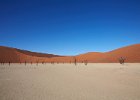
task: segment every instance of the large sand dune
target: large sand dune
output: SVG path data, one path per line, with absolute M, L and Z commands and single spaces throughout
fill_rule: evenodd
M 103 53 L 97 52 L 92 52 L 84 54 L 79 55 L 76 57 L 80 60 L 79 61 L 86 59 L 90 62 L 108 62 L 106 63 L 114 62 L 118 62 L 118 58 L 122 57 L 126 58 L 126 62 L 130 62 L 131 63 L 136 62 L 140 62 L 140 44 L 135 44 L 137 45 L 133 45 L 121 48 L 111 51 Z
M 79 64 L 76 66 L 73 64 L 40 64 L 37 66 L 36 64 L 30 65 L 32 64 L 27 64 L 26 66 L 23 64 L 12 64 L 9 66 L 8 64 L 2 65 L 0 65 L 0 100 L 140 100 L 140 64 L 135 63 L 135 64 L 126 63 L 125 65 L 121 65 L 116 63 L 112 64 L 103 64 L 97 63 L 99 64 L 89 64 L 86 66 L 83 64 Z
M 1 45 L 0 50 L 0 62 L 11 62 L 15 63 L 24 62 L 35 62 L 33 63 L 42 62 L 58 62 L 60 63 L 65 62 L 69 63 L 74 61 L 76 58 L 77 62 L 82 62 L 86 60 L 89 62 L 102 63 L 113 63 L 118 62 L 118 58 L 122 57 L 126 58 L 126 60 L 125 62 L 133 63 L 137 63 L 140 62 L 140 44 L 136 44 L 134 45 L 133 45 L 121 48 L 111 51 L 102 53 L 98 52 L 91 52 L 75 56 L 64 56 L 49 54 L 47 54 L 32 52 L 24 50 L 14 49 L 16 48 L 2 47 Z

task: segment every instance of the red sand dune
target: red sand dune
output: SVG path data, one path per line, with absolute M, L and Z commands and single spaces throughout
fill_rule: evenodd
M 111 63 L 118 62 L 118 60 L 120 57 L 124 57 L 126 59 L 125 62 L 136 63 L 136 62 L 140 62 L 140 44 L 137 44 L 133 45 L 121 48 L 111 51 L 103 53 L 93 52 L 88 53 L 76 56 L 78 57 L 76 58 L 80 61 L 85 60 L 83 59 L 87 59 L 89 63 L 90 62 L 97 62 L 101 63 L 99 62 Z
M 26 62 L 30 63 L 30 62 L 34 63 L 39 62 L 37 63 L 46 62 L 64 63 L 73 63 L 76 58 L 77 62 L 83 62 L 87 60 L 88 62 L 103 63 L 113 63 L 118 62 L 118 58 L 123 57 L 126 59 L 126 62 L 133 63 L 139 63 L 140 61 L 140 44 L 136 44 L 134 45 L 133 45 L 121 48 L 111 51 L 103 53 L 97 52 L 91 52 L 75 56 L 62 56 L 50 54 L 39 53 L 27 51 L 25 50 L 21 50 L 19 49 L 6 47 L 0 46 L 0 62 L 6 62 L 4 63 L 10 62 L 17 63 L 22 62 Z
M 54 57 L 60 57 L 58 55 L 48 54 L 39 53 L 27 51 L 25 50 L 21 50 L 19 49 L 6 47 L 0 46 L 0 62 L 13 62 L 14 63 L 23 62 L 27 61 L 25 62 L 44 62 L 42 61 L 46 62 L 44 61 L 49 61 L 49 58 Z

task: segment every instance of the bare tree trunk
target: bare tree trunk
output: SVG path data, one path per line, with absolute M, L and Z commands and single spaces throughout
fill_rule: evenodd
M 85 65 L 89 64 L 88 63 L 86 59 L 85 61 Z
M 9 67 L 10 65 L 10 60 L 9 62 Z
M 75 56 L 74 61 L 75 67 L 77 65 L 77 61 Z
M 26 65 L 26 60 L 25 62 L 25 67 Z

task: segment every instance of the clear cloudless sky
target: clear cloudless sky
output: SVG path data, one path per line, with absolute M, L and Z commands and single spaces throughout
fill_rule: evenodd
M 0 0 L 0 46 L 7 46 L 12 47 L 39 52 L 50 53 L 62 55 L 75 55 L 83 53 L 96 51 L 100 52 L 104 52 L 112 50 L 121 47 L 129 45 L 136 44 L 140 43 L 140 0 Z

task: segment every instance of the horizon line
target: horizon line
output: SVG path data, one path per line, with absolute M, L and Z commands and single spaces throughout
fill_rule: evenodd
M 131 46 L 135 45 L 139 45 L 140 43 L 135 43 L 137 44 L 133 44 L 124 46 L 111 50 L 110 50 L 103 52 L 94 51 L 90 51 L 83 53 L 81 53 L 73 55 L 60 55 L 62 54 L 58 55 L 60 54 L 48 53 L 47 52 L 45 53 L 46 52 L 34 51 L 28 50 L 20 48 L 8 46 L 0 45 L 0 47 L 12 48 L 15 49 L 22 50 L 35 53 L 48 54 L 50 54 L 60 56 L 75 56 L 83 54 L 91 53 L 95 52 L 93 53 L 104 53 L 109 52 L 122 48 Z

